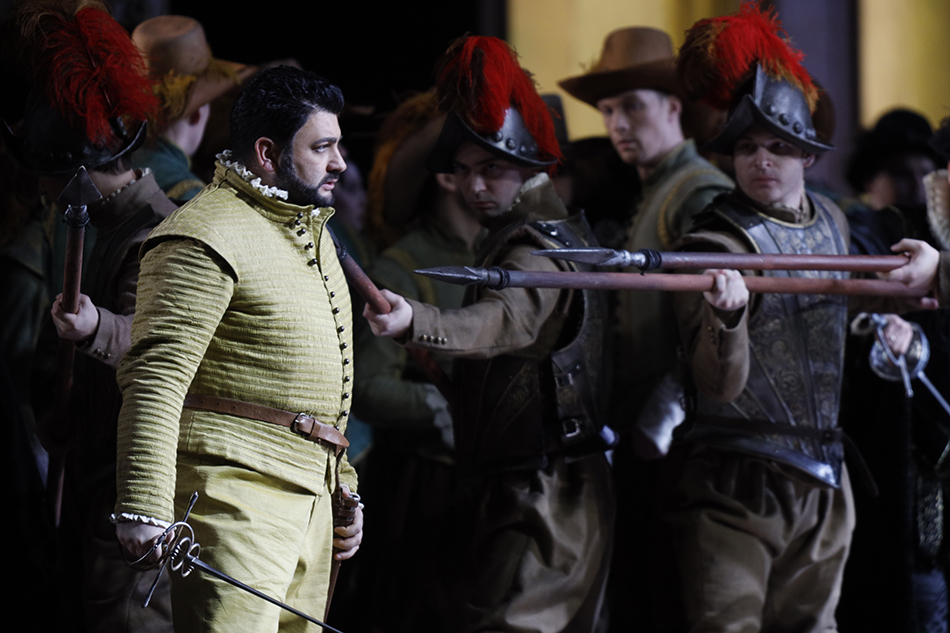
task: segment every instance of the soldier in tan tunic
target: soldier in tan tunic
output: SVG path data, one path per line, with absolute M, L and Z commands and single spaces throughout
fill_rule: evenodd
M 131 156 L 146 136 L 146 120 L 157 115 L 157 101 L 152 98 L 143 59 L 124 29 L 98 3 L 63 3 L 50 8 L 22 3 L 13 21 L 21 24 L 21 42 L 31 53 L 31 70 L 36 80 L 23 123 L 14 134 L 4 126 L 6 150 L 24 169 L 37 175 L 41 192 L 63 212 L 70 203 L 67 185 L 82 171 L 97 191 L 87 203 L 88 219 L 96 234 L 92 250 L 88 251 L 75 315 L 64 308 L 63 294 L 56 297 L 51 312 L 56 335 L 80 352 L 71 360 L 72 383 L 61 407 L 40 417 L 48 450 L 63 461 L 62 516 L 58 529 L 73 546 L 62 562 L 63 588 L 82 597 L 84 631 L 139 631 L 155 633 L 172 631 L 168 579 L 153 593 L 155 608 L 144 612 L 140 607 L 152 581 L 127 566 L 116 546 L 109 515 L 115 500 L 115 464 L 116 424 L 121 400 L 116 381 L 116 367 L 129 347 L 139 270 L 138 249 L 150 231 L 177 207 L 161 191 L 150 171 L 131 169 Z M 77 96 L 66 86 L 78 81 L 89 87 L 84 95 Z M 56 469 L 52 469 L 47 494 L 54 496 Z M 61 59 L 88 59 L 88 64 L 66 65 Z M 31 23 L 43 34 L 29 33 Z
M 612 527 L 612 496 L 596 407 L 604 313 L 596 293 L 513 288 L 467 292 L 462 309 L 444 310 L 386 293 L 395 308 L 386 316 L 364 311 L 376 334 L 454 357 L 452 406 L 459 484 L 455 493 L 448 537 L 443 548 L 445 597 L 442 606 L 445 631 L 591 631 L 596 625 L 605 582 Z M 446 55 L 438 88 L 450 111 L 428 165 L 436 172 L 453 171 L 462 196 L 488 230 L 477 259 L 480 265 L 547 271 L 559 270 L 559 264 L 530 255 L 539 245 L 587 244 L 589 229 L 580 218 L 569 218 L 547 173 L 559 156 L 549 114 L 507 45 L 496 39 L 471 37 L 456 42 Z M 470 85 L 463 70 L 472 57 L 483 64 Z M 482 74 L 505 78 L 485 87 Z M 475 93 L 477 106 L 454 95 Z M 487 90 L 500 110 L 491 112 Z M 506 81 L 516 86 L 507 93 L 501 86 Z

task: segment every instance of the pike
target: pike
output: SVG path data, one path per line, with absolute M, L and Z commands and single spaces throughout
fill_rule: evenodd
M 81 167 L 58 196 L 58 201 L 66 205 L 64 220 L 67 230 L 62 298 L 62 305 L 65 312 L 75 314 L 79 313 L 79 301 L 81 282 L 85 228 L 89 221 L 87 206 L 101 198 L 101 194 L 89 176 L 85 167 Z M 58 369 L 54 403 L 51 409 L 50 429 L 52 438 L 63 438 L 66 432 L 64 420 L 68 419 L 68 404 L 73 382 L 73 368 L 75 353 L 75 344 L 71 341 L 60 338 L 57 362 Z M 65 455 L 50 452 L 47 479 L 49 493 L 47 499 L 55 526 L 60 525 Z
M 391 304 L 384 298 L 377 287 L 373 282 L 347 252 L 345 247 L 331 233 L 344 274 L 356 291 L 370 306 L 377 314 L 388 314 L 392 308 Z M 420 367 L 429 380 L 447 400 L 451 401 L 451 388 L 449 379 L 427 351 L 416 348 L 407 348 L 406 352 Z
M 533 251 L 533 255 L 599 266 L 624 267 L 634 267 L 643 272 L 660 268 L 679 269 L 789 270 L 868 272 L 888 272 L 906 264 L 910 260 L 906 254 L 888 255 L 763 254 L 755 253 L 699 252 L 662 252 L 651 249 L 642 249 L 637 251 L 617 250 L 605 248 L 564 248 Z
M 391 304 L 383 297 L 378 288 L 346 250 L 345 246 L 330 232 L 331 237 L 335 245 L 339 262 L 348 281 L 356 291 L 370 306 L 377 314 L 388 314 L 392 308 Z M 440 367 L 426 350 L 408 347 L 407 353 L 420 367 L 425 375 L 447 401 L 451 401 L 450 381 Z M 359 502 L 359 495 L 352 494 L 344 500 L 339 485 L 333 496 L 334 521 L 333 528 L 351 525 L 354 519 L 355 507 Z M 331 563 L 330 577 L 324 619 L 328 618 L 332 598 L 342 562 L 334 557 Z
M 497 290 L 509 287 L 571 289 L 626 290 L 651 290 L 681 292 L 706 292 L 714 289 L 715 281 L 713 275 L 691 274 L 646 274 L 627 272 L 558 272 L 509 270 L 498 267 L 484 268 L 450 266 L 414 270 L 419 274 L 441 281 L 459 285 L 488 287 Z M 926 293 L 912 289 L 899 282 L 876 279 L 835 279 L 745 276 L 744 280 L 749 292 L 756 293 L 849 295 L 867 295 L 913 297 L 924 297 Z

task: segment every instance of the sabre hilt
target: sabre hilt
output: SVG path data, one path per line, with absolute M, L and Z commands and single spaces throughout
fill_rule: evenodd
M 355 493 L 350 493 L 348 497 L 344 497 L 342 488 L 338 488 L 333 495 L 332 502 L 334 513 L 334 527 L 345 527 L 351 525 L 355 519 L 357 509 L 360 507 L 361 499 L 359 495 Z
M 129 565 L 134 567 L 148 559 L 157 548 L 162 548 L 162 553 L 158 560 L 149 568 L 153 568 L 161 562 L 161 568 L 156 576 L 142 605 L 144 609 L 149 606 L 152 597 L 159 581 L 170 561 L 174 558 L 182 540 L 181 531 L 187 529 L 191 534 L 191 541 L 194 542 L 194 535 L 191 527 L 187 522 L 191 512 L 198 498 L 198 493 L 194 492 L 190 499 L 189 505 L 184 514 L 182 520 L 169 526 L 157 540 L 146 554 Z M 167 549 L 164 547 L 167 536 L 175 531 L 172 547 Z M 183 572 L 183 576 L 188 574 Z
M 884 333 L 884 330 L 888 323 L 887 318 L 879 314 L 873 313 L 869 316 L 875 326 L 877 338 L 889 362 L 899 369 L 901 378 L 903 383 L 906 397 L 912 398 L 914 394 L 911 382 L 911 377 L 907 365 L 905 354 L 895 355 L 887 343 L 887 339 Z

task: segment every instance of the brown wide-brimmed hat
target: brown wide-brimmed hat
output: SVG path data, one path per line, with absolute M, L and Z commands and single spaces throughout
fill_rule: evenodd
M 409 97 L 387 116 L 379 130 L 373 164 L 368 177 L 368 200 L 370 229 L 379 246 L 389 246 L 405 231 L 407 224 L 421 212 L 420 200 L 432 175 L 423 165 L 436 144 L 447 117 L 440 111 L 434 88 L 426 92 Z
M 595 107 L 600 99 L 615 96 L 625 91 L 639 89 L 650 89 L 672 94 L 679 94 L 672 40 L 665 32 L 647 27 L 628 27 L 613 31 L 605 39 L 600 58 L 590 70 L 582 75 L 562 80 L 558 85 L 574 97 Z
M 249 77 L 255 72 L 256 67 L 217 59 L 213 57 L 202 26 L 197 20 L 186 16 L 166 15 L 149 19 L 138 25 L 132 33 L 132 39 L 142 52 L 149 70 L 155 92 L 161 101 L 166 122 L 171 122 L 188 117 L 204 105 L 209 103 Z

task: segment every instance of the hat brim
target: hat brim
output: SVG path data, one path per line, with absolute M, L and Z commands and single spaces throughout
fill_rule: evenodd
M 547 160 L 533 160 L 503 151 L 478 134 L 461 119 L 456 112 L 450 112 L 447 117 L 434 147 L 426 159 L 425 166 L 428 170 L 434 173 L 454 173 L 455 169 L 454 158 L 459 146 L 465 141 L 469 141 L 504 160 L 521 167 L 544 169 L 557 163 L 557 159 Z
M 190 116 L 200 108 L 218 98 L 237 86 L 241 86 L 249 78 L 259 70 L 257 66 L 243 64 L 221 60 L 215 60 L 217 64 L 227 67 L 237 76 L 237 83 L 227 77 L 219 76 L 213 77 L 201 76 L 197 78 L 189 93 L 186 106 L 180 118 L 184 119 Z
M 600 100 L 618 95 L 629 90 L 648 89 L 673 94 L 680 95 L 681 91 L 676 76 L 675 59 L 669 58 L 612 71 L 600 72 L 592 72 L 562 80 L 558 85 L 570 95 L 596 108 Z
M 782 127 L 776 124 L 764 113 L 758 108 L 750 94 L 746 94 L 727 121 L 721 133 L 704 145 L 703 149 L 725 155 L 732 155 L 735 143 L 752 125 L 758 125 L 769 132 L 806 152 L 817 156 L 834 149 L 834 146 L 815 141 L 811 141 L 795 135 Z
M 142 145 L 147 135 L 148 125 L 146 120 L 141 122 L 135 135 L 124 140 L 122 146 L 113 152 L 95 147 L 88 143 L 84 148 L 77 142 L 76 151 L 68 152 L 48 152 L 38 153 L 29 149 L 21 136 L 16 134 L 4 119 L 0 119 L 0 134 L 9 154 L 16 165 L 25 171 L 40 176 L 52 176 L 73 174 L 81 167 L 93 170 L 137 149 Z
M 419 210 L 419 199 L 427 180 L 433 176 L 425 167 L 426 160 L 435 146 L 444 124 L 445 116 L 441 115 L 427 122 L 406 139 L 402 143 L 392 154 L 387 166 L 383 189 L 384 196 L 383 217 L 390 226 L 403 227 Z

